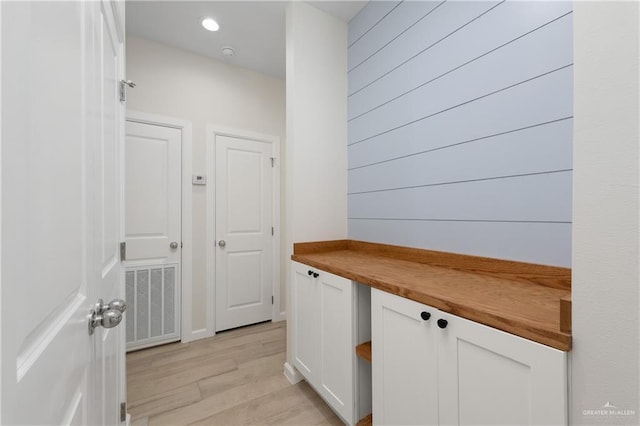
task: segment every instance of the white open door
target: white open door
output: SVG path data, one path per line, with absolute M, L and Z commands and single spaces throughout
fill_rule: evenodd
M 0 424 L 120 424 L 120 404 L 124 399 L 124 327 L 100 328 L 89 334 L 89 314 L 99 297 L 107 301 L 123 297 L 123 273 L 118 255 L 122 216 L 120 167 L 123 109 L 118 97 L 118 87 L 123 68 L 124 21 L 118 21 L 123 5 L 114 6 L 111 2 L 4 2 L 0 2 L 2 53 L 2 177 L 1 354 L 2 358 Z
M 221 135 L 215 135 L 215 226 L 216 242 L 215 305 L 216 309 L 215 330 L 219 331 L 272 319 L 273 271 L 273 172 L 272 164 L 273 144 L 264 141 Z

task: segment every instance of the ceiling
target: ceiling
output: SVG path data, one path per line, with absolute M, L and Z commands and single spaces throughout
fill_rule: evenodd
M 126 5 L 126 26 L 127 34 L 145 38 L 279 78 L 285 79 L 285 11 L 288 1 L 171 1 L 127 0 Z M 348 23 L 363 7 L 367 1 L 308 1 L 308 3 Z M 222 28 L 217 32 L 210 32 L 203 29 L 200 22 L 205 17 L 215 18 Z M 235 55 L 229 58 L 222 55 L 221 48 L 231 46 L 235 51 Z

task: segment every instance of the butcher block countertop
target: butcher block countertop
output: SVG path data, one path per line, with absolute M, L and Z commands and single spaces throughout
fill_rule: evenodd
M 399 296 L 432 306 L 443 311 L 565 351 L 571 350 L 571 269 L 418 249 L 349 240 L 337 240 L 294 244 L 293 260 Z

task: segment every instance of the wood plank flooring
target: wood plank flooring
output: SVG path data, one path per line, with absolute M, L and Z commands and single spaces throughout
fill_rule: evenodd
M 127 354 L 128 410 L 132 417 L 132 426 L 173 425 L 343 425 L 341 421 L 305 381 L 292 386 L 283 375 L 283 365 L 285 361 L 286 339 L 285 322 L 260 324 L 220 333 L 211 338 L 188 343 L 174 343 Z

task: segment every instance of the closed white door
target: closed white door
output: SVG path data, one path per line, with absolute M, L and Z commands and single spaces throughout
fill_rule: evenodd
M 126 294 L 132 308 L 127 317 L 126 331 L 127 349 L 135 349 L 180 339 L 179 316 L 181 248 L 181 129 L 132 121 L 126 121 L 125 175 L 126 247 Z
M 387 425 L 439 425 L 438 408 L 438 357 L 436 317 L 437 310 L 413 301 L 372 288 L 371 299 L 372 343 L 372 390 L 373 418 L 376 424 Z
M 93 335 L 89 334 L 88 315 L 98 299 L 122 298 L 122 271 L 117 248 L 121 236 L 120 140 L 123 108 L 117 97 L 117 88 L 121 75 L 123 34 L 115 31 L 117 18 L 110 2 L 1 2 L 2 25 L 2 305 L 1 309 L 2 359 L 1 424 L 120 424 L 120 402 L 124 401 L 124 352 L 122 326 L 106 330 L 100 326 Z
M 216 187 L 215 227 L 216 231 L 216 279 L 215 304 L 216 308 L 215 327 L 218 331 L 272 319 L 272 281 L 273 269 L 272 230 L 273 222 L 272 199 L 273 195 L 272 144 L 263 141 L 216 135 L 215 143 L 216 161 L 215 183 Z
M 180 262 L 181 224 L 181 130 L 152 124 L 126 121 L 126 174 L 125 185 L 126 219 L 125 223 L 126 233 L 126 256 L 128 265 L 143 262 Z

